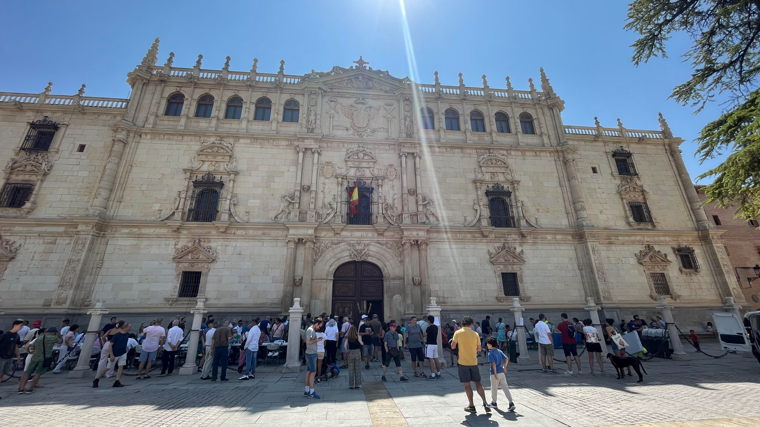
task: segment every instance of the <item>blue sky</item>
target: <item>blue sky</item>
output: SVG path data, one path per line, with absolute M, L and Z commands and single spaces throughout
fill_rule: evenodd
M 54 94 L 74 94 L 83 82 L 88 96 L 127 97 L 130 89 L 125 81 L 127 73 L 139 63 L 155 37 L 161 37 L 159 64 L 164 63 L 170 51 L 176 52 L 174 66 L 192 67 L 199 53 L 204 55 L 203 68 L 220 69 L 226 56 L 232 56 L 231 70 L 249 71 L 254 57 L 259 58 L 259 72 L 276 72 L 281 59 L 285 59 L 286 74 L 303 74 L 313 69 L 324 72 L 335 65 L 348 66 L 361 55 L 375 68 L 389 70 L 396 77 L 410 76 L 399 0 L 248 1 L 230 0 L 221 2 L 95 1 L 53 1 L 3 2 L 5 42 L 0 45 L 4 66 L 0 68 L 0 91 L 38 93 L 52 80 Z M 491 1 L 405 0 L 406 15 L 421 83 L 433 83 L 433 72 L 438 70 L 442 84 L 458 85 L 457 73 L 463 73 L 466 85 L 481 86 L 481 75 L 487 74 L 490 87 L 503 88 L 507 74 L 516 89 L 528 90 L 528 77 L 539 82 L 539 67 L 544 67 L 555 90 L 565 101 L 564 124 L 592 126 L 595 115 L 605 127 L 615 127 L 618 116 L 629 129 L 658 129 L 657 112 L 662 112 L 676 135 L 684 138 L 683 156 L 693 178 L 718 161 L 701 164 L 694 158 L 695 138 L 702 127 L 720 114 L 721 106 L 715 103 L 695 117 L 692 107 L 679 105 L 667 98 L 674 86 L 688 79 L 692 68 L 679 56 L 689 48 L 689 39 L 680 35 L 669 41 L 669 59 L 656 59 L 637 68 L 631 64 L 631 45 L 637 35 L 624 31 L 627 1 Z

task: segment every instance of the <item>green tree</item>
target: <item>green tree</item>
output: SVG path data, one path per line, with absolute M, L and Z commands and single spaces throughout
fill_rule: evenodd
M 739 204 L 736 216 L 751 219 L 760 216 L 760 95 L 756 79 L 760 73 L 760 1 L 740 0 L 634 0 L 629 6 L 626 29 L 637 32 L 641 37 L 632 45 L 634 49 L 632 60 L 637 66 L 653 57 L 666 57 L 665 44 L 674 33 L 687 33 L 693 43 L 683 57 L 692 64 L 694 70 L 689 80 L 675 87 L 670 97 L 681 104 L 694 106 L 698 114 L 707 103 L 719 96 L 727 98 L 726 107 L 718 119 L 707 124 L 699 133 L 697 154 L 701 163 L 724 152 L 730 153 L 722 164 L 700 175 L 698 179 L 715 176 L 714 182 L 706 187 L 707 203 L 715 202 L 722 207 Z

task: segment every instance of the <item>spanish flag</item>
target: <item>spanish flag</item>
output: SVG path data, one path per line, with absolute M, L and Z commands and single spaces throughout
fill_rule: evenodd
M 353 215 L 358 213 L 357 208 L 359 201 L 358 188 L 358 184 L 355 180 L 355 184 L 353 189 L 349 188 L 347 189 L 349 198 L 350 208 L 350 214 Z

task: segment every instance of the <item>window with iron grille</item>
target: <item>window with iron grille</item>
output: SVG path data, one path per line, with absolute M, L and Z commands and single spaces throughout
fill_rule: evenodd
M 21 150 L 30 151 L 48 151 L 56 132 L 58 129 L 58 124 L 49 120 L 47 116 L 44 116 L 42 120 L 35 121 L 30 124 L 29 130 L 25 138 L 21 147 Z
M 182 273 L 179 293 L 178 297 L 183 298 L 192 298 L 197 297 L 199 290 L 202 272 L 198 271 L 184 271 Z
M 493 227 L 504 228 L 516 228 L 516 223 L 511 204 L 511 191 L 498 183 L 487 187 L 486 196 L 489 201 L 490 220 Z
M 0 193 L 0 207 L 17 208 L 23 207 L 30 197 L 34 188 L 34 184 L 18 183 L 9 183 L 4 186 L 2 193 Z
M 654 286 L 655 291 L 657 295 L 671 295 L 666 275 L 663 273 L 649 273 Z
M 517 273 L 501 273 L 502 279 L 503 291 L 505 296 L 520 296 Z
M 651 223 L 652 221 L 650 212 L 648 206 L 646 202 L 628 202 L 634 222 L 641 223 Z
M 220 177 L 215 176 L 209 172 L 193 181 L 193 193 L 188 214 L 187 221 L 192 222 L 211 222 L 215 221 L 218 213 L 218 206 L 221 189 L 223 188 L 224 184 Z
M 618 174 L 621 175 L 632 176 L 636 176 L 637 174 L 635 166 L 633 162 L 632 155 L 630 151 L 626 150 L 621 146 L 620 148 L 612 152 L 612 156 L 615 162 Z
M 676 252 L 679 258 L 682 268 L 688 270 L 698 270 L 699 266 L 696 258 L 694 249 L 687 246 L 676 248 Z

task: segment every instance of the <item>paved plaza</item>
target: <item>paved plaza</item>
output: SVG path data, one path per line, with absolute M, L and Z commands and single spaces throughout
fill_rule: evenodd
M 465 414 L 466 398 L 453 368 L 445 369 L 443 380 L 434 381 L 410 377 L 409 383 L 401 383 L 390 369 L 385 383 L 381 381 L 380 363 L 371 363 L 371 370 L 363 370 L 363 390 L 348 390 L 346 369 L 338 378 L 315 387 L 322 400 L 303 398 L 303 373 L 283 374 L 273 365 L 259 367 L 255 380 L 239 381 L 237 372 L 229 370 L 229 383 L 201 381 L 198 375 L 156 378 L 138 381 L 131 375 L 124 379 L 125 388 L 111 388 L 112 380 L 103 379 L 99 389 L 92 389 L 90 380 L 77 380 L 47 373 L 40 382 L 46 386 L 31 395 L 16 395 L 15 378 L 0 385 L 0 425 L 5 426 L 178 426 L 238 426 L 242 425 L 295 426 L 407 426 L 570 426 L 633 425 L 678 427 L 760 426 L 760 366 L 754 358 L 745 358 L 732 354 L 720 359 L 712 359 L 687 349 L 693 360 L 683 362 L 660 359 L 644 362 L 648 373 L 643 384 L 631 379 L 617 380 L 609 363 L 605 366 L 607 375 L 588 375 L 587 358 L 583 355 L 584 375 L 563 375 L 566 365 L 555 363 L 556 374 L 542 373 L 539 365 L 521 366 L 509 364 L 508 380 L 517 408 L 514 413 L 506 412 L 507 402 L 503 394 L 499 394 L 499 408 L 487 416 L 480 405 L 477 415 Z M 487 396 L 490 400 L 487 366 L 481 366 Z M 716 344 L 705 343 L 702 348 L 711 353 L 720 354 Z M 412 373 L 408 353 L 402 366 L 405 372 Z

